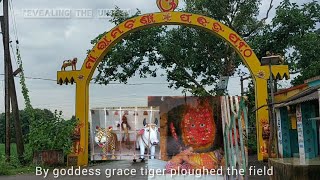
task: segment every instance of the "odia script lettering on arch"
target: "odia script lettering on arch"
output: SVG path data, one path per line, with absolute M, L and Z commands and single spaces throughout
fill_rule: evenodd
M 89 55 L 88 59 L 86 63 L 86 69 L 91 69 L 92 68 L 92 64 L 91 63 L 95 64 L 94 63 L 96 62 L 97 58 L 92 56 L 93 55 Z
M 103 50 L 107 48 L 111 43 L 112 41 L 107 39 L 107 37 L 103 37 L 102 41 L 99 42 L 97 47 L 99 50 Z
M 105 50 L 112 42 L 113 41 L 106 38 L 108 37 L 104 36 L 100 42 L 99 41 L 97 46 L 98 50 Z M 122 34 L 123 32 L 119 27 L 111 31 L 111 34 L 112 38 L 116 39 L 118 35 L 118 34 Z
M 135 20 L 129 20 L 125 22 L 124 27 L 128 29 L 133 29 L 134 27 Z
M 191 20 L 192 14 L 182 14 L 180 17 L 180 18 L 182 22 L 186 22 L 191 23 Z
M 197 22 L 201 25 L 205 27 L 209 24 L 209 21 L 204 17 L 199 17 L 197 20 Z
M 140 20 L 141 23 L 145 25 L 150 24 L 151 24 L 155 23 L 154 16 L 154 14 L 147 14 L 149 15 L 142 16 Z
M 116 39 L 118 34 L 122 34 L 123 32 L 119 27 L 115 29 L 111 32 L 111 36 L 115 39 Z
M 233 44 L 243 55 L 243 56 L 247 57 L 251 57 L 253 53 L 253 52 L 245 42 L 239 37 L 236 34 L 232 33 L 229 35 L 229 39 Z
M 224 32 L 223 28 L 222 27 L 219 22 L 217 22 L 213 23 L 213 25 L 212 30 L 216 32 L 220 32 L 220 31 Z

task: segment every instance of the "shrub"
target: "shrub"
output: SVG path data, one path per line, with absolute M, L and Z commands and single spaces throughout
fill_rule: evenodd
M 34 113 L 35 115 L 30 124 L 30 132 L 28 137 L 30 149 L 26 153 L 27 158 L 31 158 L 32 154 L 31 152 L 46 150 L 63 150 L 64 154 L 69 154 L 72 146 L 72 135 L 77 124 L 77 121 L 74 117 L 70 120 L 65 120 L 62 118 L 62 114 L 61 110 L 58 114 L 57 110 L 53 113 L 48 110 L 41 113 Z

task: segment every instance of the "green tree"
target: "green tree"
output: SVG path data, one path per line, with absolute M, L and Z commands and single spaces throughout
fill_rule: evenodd
M 20 110 L 19 113 L 20 118 L 21 122 L 23 139 L 25 140 L 25 143 L 27 143 L 27 137 L 26 139 L 28 132 L 29 134 L 29 126 L 30 118 L 28 114 L 25 110 Z M 3 143 L 5 143 L 5 113 L 1 113 L 0 116 L 0 144 Z M 13 116 L 10 115 L 11 119 L 10 121 L 11 133 L 11 142 L 13 143 L 17 142 L 15 140 L 15 133 L 14 126 L 15 124 L 13 120 Z
M 320 30 L 319 26 L 320 18 L 320 4 L 316 1 L 306 3 L 300 6 L 296 3 L 292 3 L 288 0 L 284 0 L 276 10 L 276 14 L 271 23 L 262 30 L 254 37 L 250 39 L 250 43 L 254 48 L 259 58 L 260 57 L 264 56 L 266 51 L 269 51 L 286 55 L 286 60 L 290 67 L 291 74 L 299 73 L 297 77 L 293 79 L 292 84 L 295 85 L 302 84 L 304 80 L 315 76 L 320 75 Z
M 132 33 L 120 42 L 107 54 L 102 62 L 98 67 L 98 74 L 95 79 L 96 83 L 107 84 L 113 81 L 119 81 L 125 84 L 132 76 L 139 75 L 142 79 L 149 76 L 154 77 L 164 74 L 159 74 L 159 69 L 164 69 L 167 79 L 170 83 L 169 87 L 177 89 L 181 88 L 185 91 L 188 91 L 195 95 L 212 95 L 216 93 L 216 89 L 209 88 L 216 85 L 220 76 L 229 76 L 234 75 L 236 68 L 242 63 L 237 54 L 227 43 L 207 32 L 200 30 L 182 26 L 175 26 L 172 28 L 164 27 L 155 27 Z M 186 6 L 183 11 L 191 12 L 208 16 L 220 21 L 233 29 L 243 37 L 248 38 L 254 36 L 257 31 L 264 26 L 264 22 L 267 17 L 259 21 L 256 16 L 259 14 L 259 8 L 260 0 L 248 0 L 244 1 L 234 0 L 219 0 L 215 1 L 203 0 L 186 0 Z M 112 17 L 111 22 L 118 24 L 129 18 L 129 15 L 117 8 L 111 15 Z M 103 33 L 93 40 L 91 44 L 96 44 L 105 33 Z M 138 16 L 142 13 L 138 11 L 134 16 Z
M 25 110 L 20 110 L 20 118 L 22 122 L 22 129 L 24 138 L 27 145 L 27 150 L 25 154 L 25 159 L 27 162 L 31 162 L 32 156 L 34 151 L 49 150 L 54 150 L 59 149 L 64 150 L 65 155 L 70 152 L 72 145 L 72 136 L 75 128 L 78 122 L 74 116 L 69 120 L 65 120 L 61 117 L 62 113 L 57 111 L 53 112 L 47 109 L 33 109 L 32 112 L 33 112 L 31 117 L 29 112 Z M 0 144 L 4 143 L 5 131 L 3 130 L 5 121 L 5 116 L 3 112 L 0 116 Z M 12 120 L 11 122 L 12 133 L 11 135 L 13 144 L 15 141 L 14 130 L 14 124 Z M 30 130 L 30 125 L 32 127 Z
M 320 75 L 320 34 L 319 25 L 317 28 L 317 23 L 319 23 L 320 15 L 320 5 L 315 1 L 304 4 L 300 6 L 295 3 L 292 3 L 288 0 L 284 0 L 276 9 L 276 15 L 271 21 L 271 23 L 266 25 L 264 29 L 259 29 L 255 35 L 247 40 L 254 49 L 259 59 L 260 58 L 266 55 L 265 52 L 270 51 L 274 53 L 278 53 L 286 56 L 286 60 L 289 65 L 291 73 L 299 73 L 298 77 L 293 79 L 292 84 L 295 85 L 303 83 L 303 80 L 310 78 L 314 76 Z M 248 98 L 248 105 L 249 109 L 255 109 L 254 102 L 255 102 L 253 82 L 250 82 L 247 94 Z M 254 150 L 256 147 L 255 133 L 250 133 L 249 137 L 249 147 Z M 256 120 L 254 113 L 250 113 L 249 116 L 249 126 L 255 127 Z
M 248 85 L 248 91 L 246 92 L 247 100 L 247 104 L 249 112 L 248 113 L 248 132 L 249 130 L 248 137 L 248 148 L 249 148 L 251 153 L 256 153 L 257 151 L 257 146 L 256 127 L 256 114 L 251 112 L 253 111 L 252 110 L 256 109 L 255 106 L 255 91 L 253 81 L 251 80 Z
M 30 133 L 28 135 L 29 145 L 33 153 L 34 151 L 49 150 L 60 150 L 58 149 L 64 150 L 64 153 L 67 154 L 70 152 L 72 145 L 72 136 L 74 131 L 77 124 L 77 120 L 74 117 L 70 120 L 64 120 L 62 117 L 62 111 L 58 112 L 57 109 L 53 114 L 50 110 L 45 110 L 38 113 L 35 109 L 35 119 L 31 123 L 32 129 L 30 129 Z

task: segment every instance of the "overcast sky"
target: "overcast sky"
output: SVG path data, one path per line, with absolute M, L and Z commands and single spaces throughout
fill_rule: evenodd
M 114 26 L 104 18 L 97 18 L 95 14 L 100 9 L 111 9 L 116 6 L 133 11 L 138 8 L 144 13 L 158 11 L 156 4 L 156 0 L 83 0 L 18 0 L 12 0 L 13 8 L 16 21 L 22 59 L 24 64 L 25 76 L 30 77 L 39 77 L 47 79 L 56 79 L 56 72 L 60 69 L 62 61 L 74 57 L 79 57 L 78 67 L 81 67 L 82 63 L 86 56 L 86 51 L 93 46 L 89 42 L 102 32 L 110 30 Z M 118 85 L 101 86 L 99 85 L 91 85 L 90 92 L 90 107 L 96 107 L 127 106 L 147 106 L 147 96 L 163 96 L 182 95 L 180 90 L 176 91 L 168 88 L 166 84 L 162 85 L 142 85 L 138 86 Z M 55 81 L 33 80 L 27 79 L 26 82 L 30 91 L 30 96 L 32 104 L 35 108 L 47 108 L 53 110 L 57 109 L 63 111 L 65 116 L 69 117 L 74 114 L 75 102 L 75 86 L 58 86 Z M 78 9 L 92 9 L 94 14 L 92 18 L 77 18 L 73 17 L 64 19 L 32 18 L 25 18 L 25 10 L 30 9 L 54 9 L 59 8 L 71 9 L 73 14 Z M 239 78 L 231 77 L 228 88 L 231 95 L 240 95 L 240 82 Z M 0 76 L 0 112 L 4 112 L 4 85 L 3 76 Z M 141 83 L 148 82 L 161 82 L 166 83 L 166 77 L 153 79 L 134 79 L 129 82 Z M 21 93 L 20 85 L 17 78 L 16 81 L 20 109 L 24 109 L 24 102 Z M 260 17 L 264 16 L 269 6 L 270 0 L 263 0 L 261 6 L 261 10 Z M 0 58 L 0 74 L 3 74 L 3 58 Z M 11 26 L 11 36 L 13 40 L 16 38 Z M 3 48 L 1 43 L 0 48 L 0 56 L 3 57 Z M 14 57 L 12 60 L 14 69 L 17 67 Z M 279 4 L 280 0 L 274 0 L 275 7 Z M 306 0 L 295 0 L 300 3 L 309 1 Z M 274 16 L 274 8 L 269 16 Z M 12 47 L 15 48 L 15 43 Z

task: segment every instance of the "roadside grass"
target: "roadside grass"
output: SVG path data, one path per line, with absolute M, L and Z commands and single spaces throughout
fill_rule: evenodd
M 35 172 L 36 166 L 37 165 L 33 165 L 32 162 L 28 162 L 30 163 L 26 165 L 22 165 L 19 160 L 17 155 L 16 148 L 16 144 L 11 144 L 11 158 L 9 163 L 6 163 L 5 160 L 5 144 L 0 144 L 0 176 L 20 175 L 23 174 L 31 174 Z M 89 160 L 89 166 L 93 167 L 98 165 L 107 164 L 112 162 L 114 161 L 100 161 L 90 162 Z M 67 168 L 66 166 L 56 167 L 47 167 L 41 166 L 42 168 L 46 168 L 52 170 L 55 168 Z M 27 152 L 27 145 L 25 145 L 25 149 Z
M 15 175 L 29 173 L 34 172 L 35 167 L 31 165 L 28 165 L 24 166 L 20 164 L 17 154 L 16 149 L 16 144 L 11 144 L 11 151 L 10 149 L 11 155 L 10 162 L 8 163 L 5 162 L 5 146 L 4 144 L 0 144 L 0 176 L 7 175 Z

